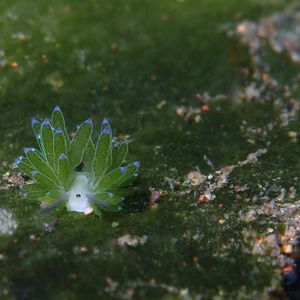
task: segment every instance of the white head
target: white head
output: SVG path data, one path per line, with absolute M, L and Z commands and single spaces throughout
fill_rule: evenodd
M 68 198 L 66 206 L 68 211 L 85 212 L 91 209 L 91 208 L 88 197 L 87 196 L 91 191 L 91 190 L 88 183 L 89 181 L 86 175 L 80 174 L 75 178 L 74 183 L 70 190 L 68 194 Z

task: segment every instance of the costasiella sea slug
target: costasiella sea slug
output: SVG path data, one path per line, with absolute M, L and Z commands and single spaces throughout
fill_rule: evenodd
M 40 122 L 36 118 L 32 119 L 32 126 L 37 142 L 38 148 L 24 148 L 24 156 L 19 156 L 16 162 L 17 168 L 27 175 L 30 179 L 21 189 L 26 199 L 36 200 L 42 203 L 45 210 L 64 205 L 68 211 L 78 212 L 87 214 L 93 211 L 98 213 L 102 210 L 118 211 L 125 197 L 133 193 L 135 189 L 132 185 L 138 174 L 139 162 L 135 162 L 124 165 L 128 148 L 127 140 L 121 143 L 115 142 L 112 136 L 112 130 L 108 120 L 104 118 L 95 146 L 93 140 L 93 123 L 90 118 L 77 127 L 77 131 L 72 138 L 68 135 L 62 110 L 58 106 L 53 109 L 51 118 Z

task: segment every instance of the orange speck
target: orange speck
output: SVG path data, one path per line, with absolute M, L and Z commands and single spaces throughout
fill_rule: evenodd
M 207 198 L 205 194 L 201 194 L 198 199 L 198 202 L 201 202 L 199 203 L 207 201 Z
M 283 273 L 286 273 L 284 274 L 291 272 L 293 269 L 292 265 L 289 265 L 283 268 Z
M 19 66 L 17 62 L 11 62 L 10 65 L 11 68 L 18 68 L 18 66 Z
M 250 74 L 250 70 L 247 68 L 243 68 L 242 71 L 243 76 L 248 77 Z
M 241 186 L 239 185 L 234 185 L 234 189 L 236 192 L 239 188 L 240 189 Z
M 265 72 L 262 76 L 262 79 L 263 81 L 267 81 L 269 79 L 269 75 L 266 73 Z
M 202 110 L 206 112 L 210 110 L 210 107 L 206 104 L 202 106 Z
M 112 43 L 111 47 L 112 51 L 117 51 L 119 47 L 118 47 L 117 43 Z
M 170 16 L 165 14 L 166 15 L 162 15 L 161 17 L 161 21 L 166 22 L 170 21 L 171 17 Z
M 238 33 L 244 33 L 246 30 L 246 26 L 243 24 L 239 24 L 236 29 Z

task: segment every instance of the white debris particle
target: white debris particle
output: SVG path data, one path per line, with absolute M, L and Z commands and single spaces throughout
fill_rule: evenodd
M 187 174 L 187 177 L 185 181 L 193 186 L 198 186 L 202 184 L 206 179 L 206 176 L 202 174 L 198 171 L 192 171 Z
M 119 222 L 114 221 L 114 223 L 113 221 L 111 225 L 112 227 L 113 228 L 117 228 L 119 226 Z
M 245 160 L 241 161 L 234 165 L 228 166 L 226 166 L 217 171 L 210 177 L 208 176 L 206 180 L 204 180 L 205 187 L 202 193 L 199 197 L 199 202 L 203 202 L 208 201 L 215 199 L 215 192 L 220 189 L 224 187 L 228 184 L 229 176 L 235 168 L 241 167 L 248 164 L 254 164 L 258 162 L 258 158 L 263 155 L 267 153 L 267 149 L 259 149 L 255 152 L 249 154 Z
M 239 162 L 239 165 L 242 166 L 248 164 L 252 164 L 257 163 L 259 157 L 262 156 L 262 155 L 267 153 L 267 149 L 258 149 L 256 152 L 252 153 L 250 153 L 247 157 L 247 159 L 241 162 Z
M 12 235 L 17 227 L 17 223 L 13 216 L 13 215 L 9 210 L 5 209 L 0 209 L 0 233 L 4 235 Z
M 122 247 L 127 246 L 132 247 L 136 247 L 140 245 L 144 245 L 146 242 L 148 238 L 148 236 L 146 235 L 144 235 L 141 237 L 128 234 L 125 235 L 117 239 L 117 241 L 118 245 Z

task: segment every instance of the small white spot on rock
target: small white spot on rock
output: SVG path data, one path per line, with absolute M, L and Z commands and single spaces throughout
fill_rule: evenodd
M 146 235 L 144 235 L 141 237 L 128 234 L 125 234 L 125 235 L 119 238 L 118 238 L 117 242 L 119 246 L 123 247 L 127 246 L 132 247 L 136 247 L 140 245 L 144 245 L 146 242 L 148 238 L 148 236 Z
M 13 215 L 9 210 L 5 209 L 0 209 L 0 233 L 4 235 L 12 235 L 17 227 L 17 223 L 13 216 Z

